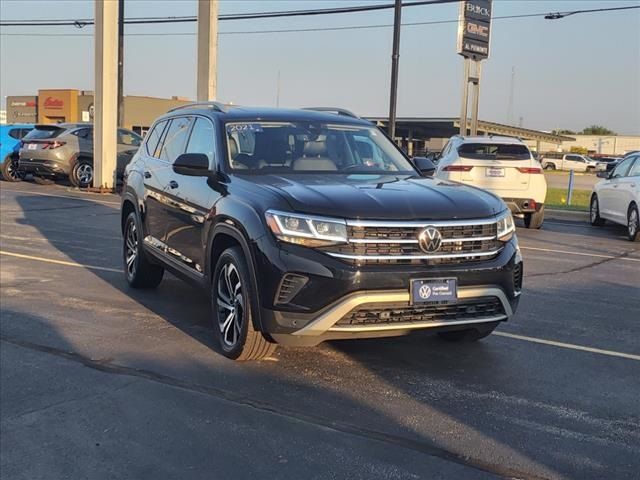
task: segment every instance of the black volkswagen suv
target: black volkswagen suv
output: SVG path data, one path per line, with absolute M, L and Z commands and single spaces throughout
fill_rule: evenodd
M 427 159 L 408 159 L 378 127 L 345 111 L 266 109 L 207 103 L 179 107 L 158 118 L 126 170 L 122 202 L 123 257 L 126 277 L 132 288 L 153 288 L 161 282 L 165 269 L 210 293 L 214 331 L 222 354 L 237 360 L 259 359 L 272 354 L 276 344 L 315 345 L 326 340 L 406 335 L 418 329 L 431 329 L 448 341 L 477 340 L 490 334 L 501 321 L 509 320 L 517 308 L 522 282 L 522 262 L 511 214 L 501 199 L 480 189 L 427 177 L 434 169 Z

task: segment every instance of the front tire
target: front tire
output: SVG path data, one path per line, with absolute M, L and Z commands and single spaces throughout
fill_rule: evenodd
M 529 229 L 540 229 L 544 222 L 544 204 L 538 211 L 531 213 L 525 213 L 524 218 L 525 227 Z
M 70 182 L 76 187 L 83 188 L 91 187 L 93 182 L 94 174 L 94 169 L 92 163 L 88 161 L 84 160 L 79 160 L 73 167 L 69 177 Z
M 640 215 L 637 204 L 632 204 L 629 208 L 627 216 L 628 236 L 629 240 L 633 242 L 640 241 Z
M 222 354 L 228 358 L 240 361 L 259 360 L 269 356 L 274 352 L 276 345 L 270 342 L 258 331 L 253 327 L 255 293 L 251 281 L 247 264 L 242 251 L 239 247 L 232 247 L 224 251 L 219 257 L 214 270 L 211 295 L 214 328 L 219 348 Z
M 125 222 L 123 245 L 123 260 L 125 276 L 128 283 L 131 287 L 138 289 L 145 289 L 154 288 L 158 286 L 162 280 L 164 272 L 163 268 L 148 261 L 142 246 L 142 236 L 135 212 L 131 212 L 128 216 Z
M 599 208 L 599 201 L 597 195 L 593 194 L 591 199 L 590 206 L 590 222 L 592 226 L 602 226 L 605 224 L 605 220 L 600 217 Z
M 493 324 L 488 326 L 462 330 L 439 332 L 438 336 L 442 339 L 448 342 L 471 342 L 480 340 L 488 336 L 497 328 L 497 324 Z
M 7 157 L 5 158 L 1 169 L 2 177 L 5 181 L 12 182 L 18 182 L 24 179 L 24 174 L 19 171 L 17 163 L 12 157 L 12 155 L 7 155 Z

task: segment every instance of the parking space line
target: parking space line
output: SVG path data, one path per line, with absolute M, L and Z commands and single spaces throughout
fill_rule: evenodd
M 54 264 L 88 269 L 93 270 L 103 271 L 117 273 L 122 273 L 123 271 L 119 269 L 81 264 L 76 262 L 72 262 L 52 259 L 41 257 L 0 250 L 0 255 L 4 255 L 18 258 Z
M 95 203 L 109 205 L 114 205 L 119 206 L 121 202 L 112 202 L 98 199 L 86 198 L 68 195 L 61 195 L 53 194 L 38 192 L 26 191 L 10 189 L 3 187 L 0 192 L 5 191 L 17 193 L 24 193 L 28 195 L 37 195 L 49 197 L 62 198 L 93 202 Z
M 521 249 L 554 253 L 559 253 L 563 254 L 593 257 L 611 259 L 615 259 L 625 261 L 640 262 L 640 258 L 636 258 L 624 257 L 609 255 L 597 254 L 593 253 L 575 252 L 560 250 L 541 248 L 532 247 L 520 246 Z
M 635 355 L 626 353 L 607 350 L 560 342 L 549 340 L 502 332 L 494 332 L 493 335 L 519 340 L 563 348 L 593 353 L 632 360 L 640 361 L 640 355 Z

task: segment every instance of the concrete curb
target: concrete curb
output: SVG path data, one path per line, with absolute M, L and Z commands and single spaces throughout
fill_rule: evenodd
M 555 209 L 545 209 L 545 214 L 547 218 L 556 219 L 568 219 L 576 221 L 580 220 L 589 221 L 589 211 L 578 211 Z

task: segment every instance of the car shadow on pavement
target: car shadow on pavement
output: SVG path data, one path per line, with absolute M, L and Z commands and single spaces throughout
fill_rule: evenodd
M 140 352 L 134 349 L 105 356 L 106 368 L 127 366 L 127 374 L 136 375 L 178 388 L 185 388 L 315 426 L 393 445 L 460 465 L 473 466 L 476 472 L 488 471 L 503 476 L 534 478 L 559 478 L 556 468 L 574 474 L 572 460 L 558 455 L 535 456 L 530 443 L 543 444 L 550 438 L 547 426 L 527 417 L 530 406 L 543 411 L 556 406 L 535 406 L 525 399 L 528 384 L 526 367 L 536 364 L 533 360 L 513 366 L 513 358 L 521 353 L 502 341 L 455 345 L 443 343 L 423 332 L 402 338 L 333 342 L 310 349 L 280 349 L 273 360 L 252 364 L 238 364 L 222 358 L 209 350 L 214 346 L 208 301 L 205 295 L 169 274 L 156 291 L 141 291 L 128 288 L 123 274 L 91 269 L 92 274 L 112 288 L 113 301 L 130 305 L 132 300 L 155 317 L 145 327 L 144 336 L 134 330 L 132 341 L 140 340 Z M 42 222 L 65 222 L 63 216 L 48 219 L 25 208 L 23 223 L 37 228 L 53 247 L 70 259 L 81 264 L 88 264 L 86 253 L 55 236 L 48 236 Z M 79 357 L 92 359 L 91 345 L 79 344 L 77 331 L 71 341 L 69 334 L 57 330 L 54 319 L 32 317 L 33 328 L 49 332 L 61 343 L 60 350 L 83 351 Z M 113 232 L 105 244 L 120 234 L 117 214 L 89 217 L 81 228 L 111 225 Z M 194 343 L 171 334 L 162 333 L 156 317 L 207 348 L 203 351 L 193 349 Z M 121 424 L 117 418 L 119 435 L 127 436 L 131 428 L 139 441 L 144 441 L 146 424 Z M 508 395 L 503 384 L 514 381 L 518 386 Z M 157 413 L 167 416 L 180 411 L 177 403 L 170 411 Z M 141 348 L 153 337 L 155 350 Z M 120 265 L 120 255 L 110 260 L 110 266 Z M 553 421 L 561 415 L 554 410 L 548 417 Z M 579 471 L 580 477 L 586 478 L 595 472 Z M 114 210 L 102 204 L 99 209 Z

